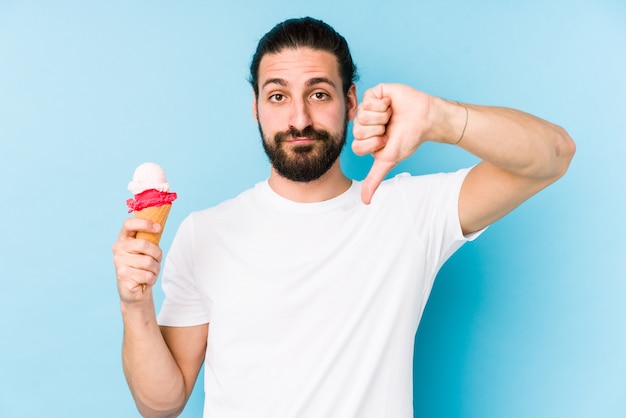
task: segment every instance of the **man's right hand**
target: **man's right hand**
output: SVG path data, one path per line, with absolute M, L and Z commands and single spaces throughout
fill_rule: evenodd
M 151 289 L 160 273 L 162 252 L 158 246 L 146 240 L 136 238 L 136 234 L 141 231 L 153 233 L 162 229 L 159 224 L 145 219 L 137 218 L 130 218 L 125 220 L 117 240 L 113 245 L 113 260 L 116 271 L 119 295 L 121 300 L 121 310 L 124 323 L 124 336 L 122 346 L 122 363 L 129 387 L 138 409 L 142 416 L 159 417 L 171 417 L 179 415 L 192 391 L 205 355 L 208 335 L 208 324 L 192 327 L 159 327 L 156 318 Z
M 135 238 L 137 232 L 141 231 L 154 233 L 161 229 L 160 224 L 142 218 L 126 218 L 118 237 L 118 241 L 113 244 L 113 260 L 116 271 L 117 281 L 120 298 L 123 303 L 131 304 L 148 300 L 148 296 L 159 275 L 161 266 L 162 252 L 159 247 L 145 240 Z

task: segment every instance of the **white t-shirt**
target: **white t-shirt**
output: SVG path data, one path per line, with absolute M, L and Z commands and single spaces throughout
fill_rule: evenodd
M 414 337 L 435 277 L 442 264 L 469 238 L 462 235 L 458 215 L 458 195 L 468 169 L 453 173 L 418 176 L 400 175 L 381 184 L 370 206 L 361 203 L 359 181 L 337 198 L 318 203 L 298 204 L 278 196 L 265 181 L 216 207 L 191 214 L 181 225 L 165 262 L 162 285 L 166 296 L 158 320 L 162 326 L 189 326 L 210 323 L 205 366 L 205 417 L 220 418 L 368 418 L 412 418 L 412 370 Z

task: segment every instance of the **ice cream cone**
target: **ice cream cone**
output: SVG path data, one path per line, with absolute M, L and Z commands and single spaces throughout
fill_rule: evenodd
M 134 217 L 151 220 L 160 224 L 162 229 L 157 233 L 137 232 L 136 238 L 145 239 L 159 246 L 159 244 L 164 227 L 172 205 L 170 204 L 166 204 L 158 207 L 148 207 L 134 213 Z

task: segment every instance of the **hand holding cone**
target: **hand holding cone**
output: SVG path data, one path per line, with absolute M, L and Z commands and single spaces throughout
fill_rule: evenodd
M 154 163 L 144 163 L 136 168 L 133 176 L 133 180 L 129 183 L 128 188 L 134 195 L 134 199 L 128 199 L 126 203 L 129 208 L 129 213 L 134 211 L 134 217 L 151 220 L 161 225 L 161 230 L 157 233 L 137 232 L 136 238 L 147 240 L 158 246 L 173 202 L 177 198 L 177 194 L 169 191 L 170 187 L 166 180 L 165 172 L 160 166 Z M 142 284 L 142 291 L 145 290 L 145 284 Z

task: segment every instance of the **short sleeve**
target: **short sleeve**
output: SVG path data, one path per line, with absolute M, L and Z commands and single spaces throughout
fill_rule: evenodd
M 397 176 L 395 180 L 401 183 L 406 183 L 401 188 L 410 209 L 417 232 L 423 239 L 429 260 L 436 260 L 433 269 L 438 270 L 448 258 L 466 242 L 474 240 L 482 233 L 484 229 L 465 236 L 462 232 L 458 210 L 458 205 L 461 188 L 466 176 L 471 168 L 466 168 L 455 172 L 447 173 L 440 173 L 414 177 L 402 175 Z

